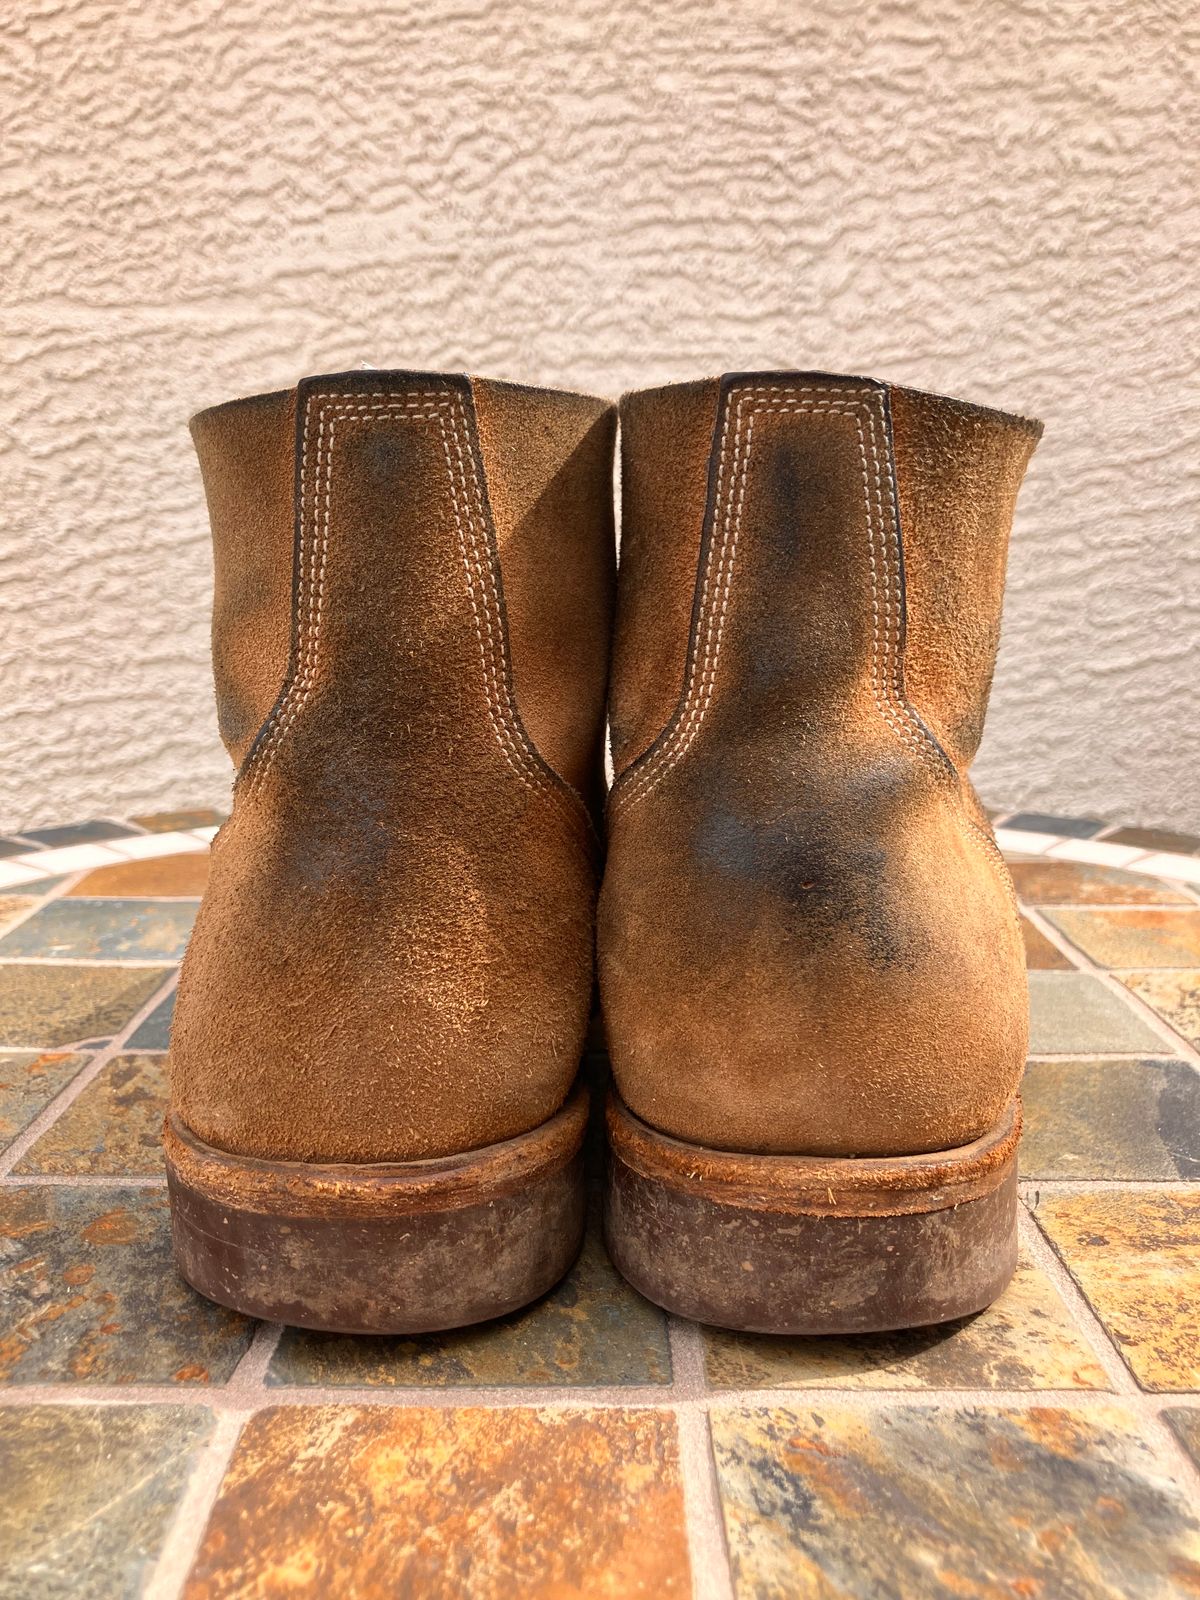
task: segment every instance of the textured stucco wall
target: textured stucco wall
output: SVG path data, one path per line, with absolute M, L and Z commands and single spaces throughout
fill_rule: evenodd
M 449 367 L 607 391 L 737 367 L 791 365 L 863 372 L 1042 415 L 1048 426 L 1019 510 L 1002 655 L 978 779 L 986 799 L 1185 826 L 1200 822 L 1197 571 L 1199 371 L 1197 6 L 1188 4 L 920 0 L 891 4 L 587 0 L 581 4 L 222 0 L 21 0 L 4 22 L 3 290 L 8 351 L 3 377 L 0 827 L 226 796 L 229 776 L 216 736 L 207 661 L 209 559 L 200 485 L 183 422 L 198 405 L 355 364 Z

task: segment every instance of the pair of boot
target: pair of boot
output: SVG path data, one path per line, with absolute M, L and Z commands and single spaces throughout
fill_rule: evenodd
M 574 1260 L 584 1223 L 587 1093 L 578 1076 L 597 976 L 615 1085 L 607 1103 L 606 1239 L 615 1264 L 643 1294 L 682 1316 L 769 1332 L 848 1333 L 938 1322 L 983 1308 L 1015 1267 L 1017 1094 L 1028 1032 L 1023 949 L 1011 883 L 966 771 L 979 742 L 998 640 L 1006 549 L 1016 493 L 1041 429 L 1033 421 L 865 379 L 793 372 L 740 374 L 627 395 L 621 403 L 622 547 L 616 574 L 611 481 L 618 412 L 602 400 L 453 375 L 354 371 L 208 410 L 193 420 L 215 547 L 214 665 L 221 732 L 239 775 L 179 984 L 165 1140 L 177 1257 L 185 1278 L 211 1298 L 260 1317 L 326 1330 L 405 1333 L 465 1325 L 515 1309 L 548 1289 Z M 605 805 L 605 719 L 616 776 Z

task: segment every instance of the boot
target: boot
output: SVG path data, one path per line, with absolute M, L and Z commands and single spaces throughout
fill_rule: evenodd
M 679 1314 L 728 1327 L 772 1332 L 840 1334 L 933 1323 L 982 1309 L 1005 1285 L 1015 1266 L 1017 1093 L 1028 1037 L 1023 950 L 1011 881 L 966 771 L 979 743 L 998 641 L 1006 549 L 1017 489 L 1042 428 L 1035 422 L 860 378 L 786 372 L 736 375 L 626 396 L 621 406 L 623 525 L 610 721 L 615 770 L 598 935 L 602 1004 L 617 1090 L 609 1105 L 608 1248 L 621 1271 L 645 1295 Z
M 215 547 L 214 662 L 221 733 L 238 770 L 231 816 L 213 843 L 211 877 L 182 970 L 170 1054 L 171 1102 L 165 1137 L 176 1255 L 184 1276 L 205 1295 L 252 1315 L 325 1330 L 405 1333 L 470 1323 L 511 1310 L 548 1289 L 570 1265 L 582 1236 L 585 1093 L 574 1086 L 590 1010 L 606 672 L 615 576 L 611 492 L 615 412 L 601 400 L 443 374 L 369 371 L 310 378 L 294 390 L 221 405 L 193 419 Z

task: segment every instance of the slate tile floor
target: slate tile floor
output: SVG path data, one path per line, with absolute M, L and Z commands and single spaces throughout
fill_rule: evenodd
M 476 1330 L 419 1339 L 346 1339 L 255 1325 L 196 1297 L 173 1272 L 158 1138 L 177 963 L 204 887 L 212 812 L 185 811 L 25 834 L 52 857 L 53 878 L 33 876 L 34 845 L 0 842 L 0 1600 L 63 1597 L 500 1596 L 901 1597 L 1152 1597 L 1200 1594 L 1200 899 L 1194 840 L 1036 814 L 1001 821 L 1014 864 L 1032 980 L 1032 1053 L 1024 1088 L 1022 1252 L 1015 1282 L 988 1312 L 941 1328 L 839 1341 L 743 1337 L 670 1319 L 633 1293 L 610 1267 L 594 1224 L 574 1271 L 536 1307 Z

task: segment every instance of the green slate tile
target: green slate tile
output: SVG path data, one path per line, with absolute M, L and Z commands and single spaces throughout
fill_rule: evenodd
M 84 1053 L 28 1052 L 0 1053 L 0 1147 L 5 1146 L 27 1127 L 84 1066 L 89 1058 Z
M 1200 1074 L 1188 1062 L 1171 1060 L 1099 1061 L 1082 1059 L 1057 1062 L 1033 1061 L 1027 1068 L 1021 1089 L 1024 1121 L 1019 1167 L 1023 1178 L 1133 1180 L 1200 1178 Z
M 169 1047 L 170 1031 L 175 1006 L 177 990 L 173 989 L 143 1021 L 129 1038 L 128 1042 L 130 1049 L 146 1051 L 164 1051 Z
M 1020 920 L 1025 949 L 1026 965 L 1028 970 L 1073 970 L 1073 962 L 1049 940 L 1026 916 L 1022 915 Z
M 1200 907 L 1189 909 L 1131 907 L 1108 910 L 1050 910 L 1044 915 L 1097 965 L 1108 968 L 1185 967 L 1200 965 Z
M 49 904 L 0 940 L 0 958 L 19 956 L 85 960 L 133 960 L 176 961 L 182 958 L 198 904 L 174 901 L 93 899 L 62 899 Z
M 1191 905 L 1195 903 L 1181 891 L 1151 876 L 1090 864 L 1038 858 L 1009 864 L 1019 899 L 1030 905 Z
M 1195 1315 L 1200 1299 L 1200 1187 L 1179 1187 L 1172 1189 L 1122 1191 L 1113 1189 L 1064 1194 L 1041 1194 L 1035 1201 L 1035 1217 L 1111 1336 L 1141 1387 L 1152 1391 L 1176 1392 L 1200 1389 L 1200 1322 Z
M 1147 1003 L 1172 1028 L 1194 1047 L 1200 1050 L 1200 968 L 1162 969 L 1155 971 L 1124 971 L 1116 974 L 1120 982 Z
M 212 1414 L 202 1407 L 84 1405 L 0 1409 L 0 1480 L 6 1487 L 0 1498 L 0 1600 L 137 1600 L 144 1593 L 190 1475 L 213 1428 Z
M 271 1364 L 268 1382 L 274 1385 L 298 1385 L 396 1387 L 659 1385 L 671 1382 L 671 1366 L 665 1317 L 629 1287 L 611 1266 L 595 1229 L 590 1231 L 578 1262 L 560 1285 L 528 1309 L 467 1330 L 408 1338 L 362 1338 L 286 1330 Z
M 832 1406 L 718 1411 L 712 1423 L 720 1492 L 738 1600 L 810 1596 L 828 1600 L 993 1600 L 1008 1596 L 1040 1600 L 1164 1600 L 1200 1589 L 1200 1523 L 1183 1487 L 1135 1416 L 1114 1403 L 1080 1413 L 1057 1407 L 1005 1409 L 895 1404 L 871 1411 Z
M 161 1133 L 167 1102 L 165 1057 L 128 1054 L 115 1057 L 34 1144 L 14 1170 L 19 1174 L 135 1176 L 156 1176 L 164 1173 Z
M 1165 1415 L 1198 1467 L 1200 1467 L 1200 1408 L 1189 1407 L 1168 1410 Z
M 226 1380 L 249 1344 L 254 1323 L 195 1294 L 177 1274 L 171 1252 L 166 1188 L 93 1188 L 38 1185 L 0 1189 L 0 1383 L 140 1384 L 196 1383 Z
M 173 973 L 173 968 L 140 969 L 62 964 L 30 965 L 0 965 L 0 1046 L 52 1049 L 107 1038 L 121 1031 Z
M 1023 1255 L 1012 1283 L 992 1306 L 978 1315 L 936 1327 L 848 1338 L 791 1338 L 741 1334 L 709 1327 L 703 1330 L 707 1376 L 712 1387 L 722 1390 L 842 1387 L 856 1389 L 1108 1389 L 1108 1380 L 1046 1273 Z
M 1113 1053 L 1155 1055 L 1169 1047 L 1135 1011 L 1097 977 L 1089 974 L 1032 971 L 1028 974 L 1030 998 L 1030 1053 L 1034 1055 L 1050 1054 L 1083 1055 Z

